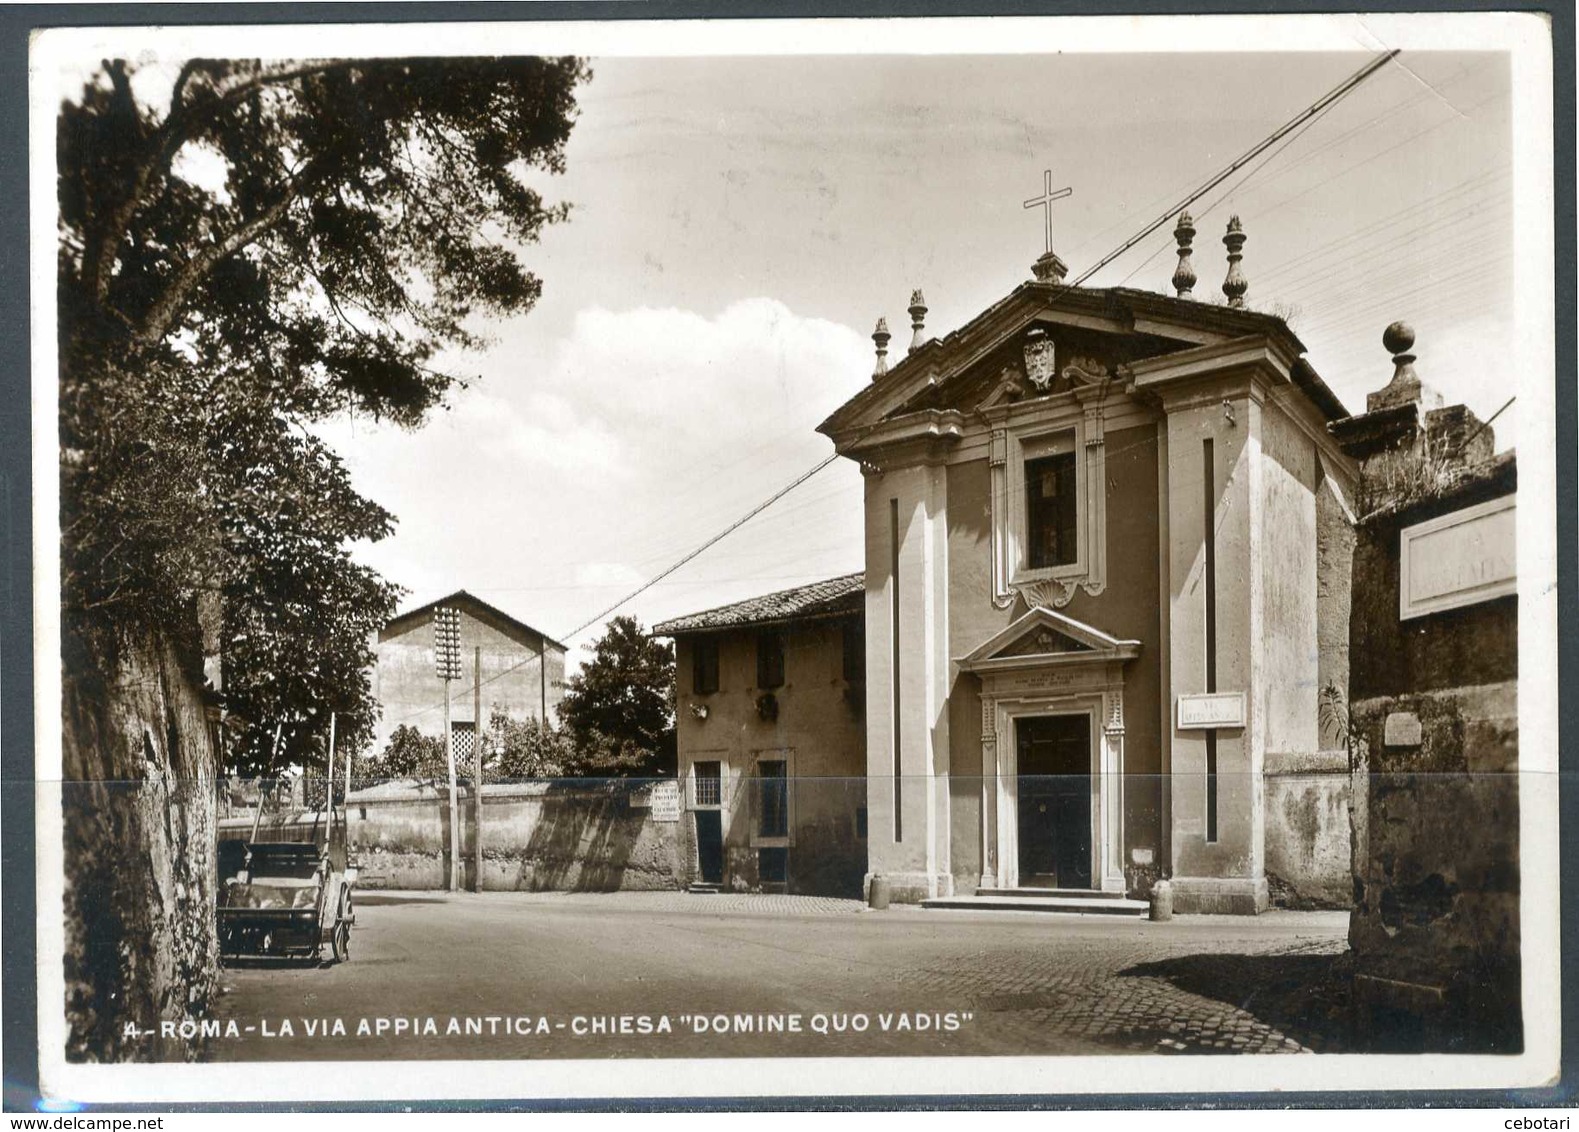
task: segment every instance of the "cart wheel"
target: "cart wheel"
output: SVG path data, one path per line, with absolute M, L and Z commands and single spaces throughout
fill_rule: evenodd
M 348 961 L 349 955 L 349 938 L 350 924 L 343 915 L 337 921 L 332 936 L 332 945 L 333 961 L 338 964 Z

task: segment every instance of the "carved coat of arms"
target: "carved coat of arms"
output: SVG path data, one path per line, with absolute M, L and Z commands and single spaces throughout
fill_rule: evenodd
M 1038 328 L 1030 331 L 1026 338 L 1023 352 L 1026 376 L 1038 391 L 1046 391 L 1055 375 L 1054 343 L 1044 330 Z

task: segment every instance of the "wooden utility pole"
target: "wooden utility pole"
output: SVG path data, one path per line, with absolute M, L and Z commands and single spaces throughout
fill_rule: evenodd
M 256 842 L 261 821 L 264 802 L 264 793 L 263 780 L 261 776 L 254 781 L 257 791 L 257 809 L 249 843 Z M 277 722 L 273 746 L 273 757 L 270 764 L 277 766 L 282 729 L 282 724 Z
M 459 610 L 441 607 L 434 612 L 435 648 L 437 672 L 444 685 L 444 723 L 449 793 L 450 827 L 450 865 L 448 877 L 448 891 L 460 891 L 460 821 L 451 700 L 451 682 L 460 676 L 459 631 Z
M 333 801 L 333 786 L 335 778 L 336 732 L 336 713 L 331 710 L 328 755 L 328 780 L 325 809 L 326 819 L 326 828 L 332 825 Z
M 460 888 L 460 847 L 459 840 L 460 818 L 451 700 L 451 680 L 445 679 L 444 727 L 445 731 L 450 815 L 450 867 L 448 879 L 448 890 L 457 892 Z
M 482 812 L 483 800 L 484 738 L 481 711 L 480 676 L 480 646 L 474 646 L 474 759 L 475 773 L 473 791 L 473 814 L 474 864 L 472 890 L 482 892 L 483 860 L 483 823 Z

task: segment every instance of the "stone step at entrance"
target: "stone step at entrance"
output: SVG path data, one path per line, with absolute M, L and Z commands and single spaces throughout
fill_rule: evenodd
M 687 891 L 694 894 L 715 894 L 722 892 L 722 886 L 718 883 L 705 882 L 697 881 L 692 883 L 688 886 Z
M 1000 897 L 1044 899 L 1124 900 L 1123 894 L 1092 889 L 1031 887 L 1015 887 L 1011 888 L 979 888 L 974 895 L 978 897 Z
M 1145 917 L 1149 911 L 1148 902 L 1128 899 L 1123 894 L 1081 889 L 1023 888 L 991 888 L 978 890 L 975 895 L 928 899 L 921 902 L 924 908 L 987 911 L 1024 911 L 1045 913 L 1131 917 Z

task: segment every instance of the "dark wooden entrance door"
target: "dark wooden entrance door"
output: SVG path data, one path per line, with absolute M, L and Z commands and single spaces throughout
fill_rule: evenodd
M 1087 714 L 1022 718 L 1017 721 L 1017 815 L 1019 846 L 1019 876 L 1022 887 L 1092 888 L 1092 813 L 1090 721 Z
M 723 845 L 721 821 L 721 812 L 717 809 L 695 811 L 700 879 L 705 883 L 722 884 L 723 856 Z

